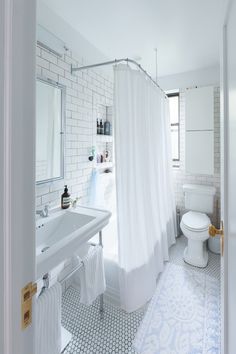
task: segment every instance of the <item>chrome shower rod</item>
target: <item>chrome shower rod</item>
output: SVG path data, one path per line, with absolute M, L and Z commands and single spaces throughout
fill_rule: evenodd
M 93 64 L 80 67 L 73 67 L 71 64 L 71 72 L 72 74 L 77 71 L 80 71 L 97 67 L 109 65 L 116 64 L 123 62 L 130 63 L 136 65 L 152 82 L 164 93 L 165 97 L 167 97 L 165 92 L 164 91 L 152 77 L 147 72 L 141 65 L 134 60 L 129 58 L 124 58 L 120 59 L 115 59 L 110 61 Z

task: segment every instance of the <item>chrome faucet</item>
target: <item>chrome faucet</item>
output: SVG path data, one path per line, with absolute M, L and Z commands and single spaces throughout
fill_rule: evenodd
M 77 202 L 78 204 L 79 199 L 82 199 L 80 197 L 76 197 L 73 201 L 73 199 L 71 199 L 71 204 L 73 208 L 76 208 L 77 206 Z
M 40 215 L 42 217 L 48 217 L 49 213 L 49 206 L 47 205 L 45 205 L 43 209 L 39 210 L 36 210 L 36 214 Z

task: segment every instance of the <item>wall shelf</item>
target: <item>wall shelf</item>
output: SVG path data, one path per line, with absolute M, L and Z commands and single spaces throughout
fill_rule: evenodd
M 113 142 L 113 136 L 111 135 L 103 135 L 97 134 L 96 137 L 97 142 L 102 142 L 100 143 L 104 142 L 107 143 L 105 142 L 109 143 Z
M 107 105 L 97 103 L 96 108 L 94 111 L 94 125 L 95 139 L 95 143 L 96 155 L 94 165 L 94 169 L 102 173 L 106 170 L 112 170 L 114 166 L 114 160 L 113 162 L 114 154 L 114 138 L 112 134 L 113 119 L 112 110 L 112 106 L 105 106 Z M 97 121 L 100 124 L 101 119 L 103 123 L 103 128 L 106 121 L 109 121 L 111 125 L 110 130 L 111 135 L 97 134 Z M 100 160 L 101 154 L 103 157 L 103 161 L 105 161 L 104 157 L 107 156 L 106 160 L 110 162 L 96 163 Z M 108 156 L 106 155 L 108 151 Z
M 105 162 L 103 163 L 97 163 L 95 167 L 95 169 L 100 170 L 110 169 L 114 167 L 114 163 L 112 162 Z

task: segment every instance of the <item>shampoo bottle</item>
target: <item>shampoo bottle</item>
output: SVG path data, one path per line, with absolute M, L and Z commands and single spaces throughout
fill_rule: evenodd
M 100 127 L 99 122 L 97 117 L 97 134 L 100 134 Z
M 104 134 L 106 135 L 110 135 L 110 123 L 107 119 L 104 124 Z
M 100 123 L 100 134 L 102 134 L 103 136 L 104 132 L 104 128 L 103 123 L 101 118 Z
M 65 185 L 64 192 L 61 197 L 61 207 L 62 209 L 66 209 L 70 207 L 70 203 L 71 199 L 70 198 L 70 193 L 69 195 L 67 185 Z

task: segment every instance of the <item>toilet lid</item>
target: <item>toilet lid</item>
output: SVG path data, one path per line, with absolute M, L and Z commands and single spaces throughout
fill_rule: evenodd
M 190 211 L 183 215 L 182 220 L 182 221 L 187 228 L 195 230 L 200 231 L 207 229 L 210 223 L 210 219 L 209 218 L 206 214 L 198 212 Z

